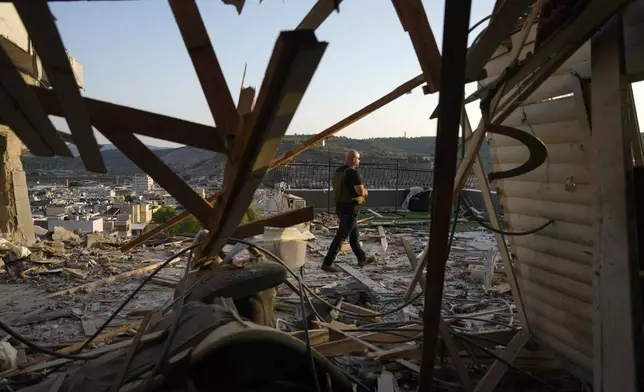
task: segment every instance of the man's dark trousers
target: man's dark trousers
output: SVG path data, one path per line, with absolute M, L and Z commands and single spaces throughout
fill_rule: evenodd
M 328 266 L 332 265 L 336 257 L 342 242 L 344 242 L 348 236 L 350 245 L 359 262 L 363 262 L 366 258 L 366 256 L 360 245 L 357 219 L 357 215 L 352 215 L 338 214 L 339 220 L 339 224 L 338 229 L 325 258 L 323 264 Z

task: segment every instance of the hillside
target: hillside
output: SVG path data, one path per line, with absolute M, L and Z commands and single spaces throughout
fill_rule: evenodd
M 422 166 L 427 167 L 427 162 L 420 159 L 422 157 L 430 157 L 434 155 L 435 137 L 353 139 L 345 137 L 334 137 L 327 140 L 324 146 L 318 144 L 296 158 L 300 162 L 328 162 L 329 158 L 340 161 L 347 149 L 355 149 L 361 152 L 363 163 L 394 163 L 398 161 L 401 165 Z M 153 148 L 153 152 L 184 178 L 217 175 L 221 174 L 224 162 L 223 155 L 191 147 L 169 148 L 158 148 Z M 80 158 L 65 158 L 61 157 L 47 158 L 25 156 L 21 159 L 26 173 L 54 174 L 55 172 L 72 171 L 80 175 L 87 174 Z M 108 145 L 102 149 L 102 154 L 110 174 L 127 176 L 141 171 L 119 151 Z M 278 154 L 285 152 L 309 138 L 311 135 L 287 135 L 278 149 Z M 491 167 L 488 146 L 484 144 L 481 151 L 483 162 L 488 171 Z

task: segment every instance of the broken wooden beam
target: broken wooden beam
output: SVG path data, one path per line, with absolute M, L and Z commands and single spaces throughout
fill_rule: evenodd
M 330 325 L 326 323 L 325 327 L 334 332 L 338 333 L 355 342 L 374 352 L 379 353 L 385 351 L 379 347 L 371 343 L 365 341 L 356 336 Z M 395 361 L 406 368 L 416 373 L 420 373 L 420 367 L 417 365 L 403 359 L 396 359 Z M 317 346 L 315 349 L 318 350 Z
M 422 263 L 427 265 L 427 277 L 433 280 L 426 285 L 424 314 L 423 345 L 419 390 L 431 390 L 441 314 L 443 289 L 445 270 L 449 249 L 448 244 L 452 202 L 456 171 L 455 163 L 457 159 L 460 118 L 463 102 L 463 92 L 465 80 L 466 54 L 471 4 L 471 0 L 457 2 L 445 2 L 445 9 L 442 57 L 440 85 L 442 89 L 439 99 L 439 112 L 436 141 L 435 170 L 431 216 L 429 246 Z
M 523 60 L 514 72 L 503 75 L 494 81 L 489 96 L 485 99 L 490 102 L 490 110 L 489 117 L 491 123 L 500 124 L 531 94 L 582 45 L 594 34 L 598 27 L 605 23 L 613 15 L 625 6 L 630 1 L 626 0 L 616 0 L 611 2 L 597 1 L 590 2 L 578 15 L 559 31 L 550 37 L 530 56 Z
M 521 350 L 530 339 L 530 335 L 524 331 L 519 331 L 510 342 L 503 350 L 500 356 L 502 360 L 497 359 L 479 382 L 473 392 L 492 392 L 496 387 L 503 376 L 507 371 L 509 367 L 506 363 L 510 363 L 517 357 Z
M 199 80 L 211 113 L 217 126 L 229 135 L 238 135 L 240 131 L 240 118 L 213 47 L 209 37 L 195 0 L 169 0 L 170 6 Z
M 97 173 L 105 173 L 107 170 L 104 164 L 94 133 L 87 110 L 85 106 L 67 53 L 46 0 L 13 0 L 14 5 L 42 62 L 44 68 L 65 113 L 65 117 L 77 146 L 85 167 L 90 171 Z
M 309 149 L 314 145 L 332 136 L 338 132 L 402 96 L 410 92 L 415 88 L 423 84 L 424 78 L 422 74 L 405 82 L 387 94 L 338 122 L 321 132 L 311 137 L 305 141 L 279 156 L 273 159 L 271 163 L 271 168 L 277 167 L 284 163 L 293 159 Z
M 514 0 L 501 3 L 500 7 L 493 15 L 487 27 L 478 41 L 469 50 L 467 56 L 467 63 L 465 76 L 467 81 L 471 81 L 480 80 L 480 73 L 483 71 L 486 64 L 500 45 L 502 41 L 506 39 L 515 28 L 517 20 L 525 13 L 530 5 L 535 2 L 532 0 Z
M 44 111 L 29 89 L 23 78 L 4 48 L 0 45 L 0 81 L 2 85 L 0 89 L 0 111 L 1 121 L 9 126 L 28 148 L 33 155 L 46 157 L 57 155 L 72 157 L 72 153 L 57 135 L 56 130 Z
M 204 227 L 208 227 L 211 214 L 213 210 L 209 203 L 200 196 L 156 155 L 133 134 L 115 133 L 112 127 L 107 127 L 98 129 L 108 139 L 127 157 L 136 165 L 148 174 L 162 187 L 187 209 L 191 211 Z
M 224 176 L 225 186 L 219 196 L 215 205 L 210 225 L 211 231 L 208 242 L 204 248 L 204 254 L 217 254 L 223 247 L 238 225 L 252 199 L 255 191 L 262 180 L 278 148 L 282 138 L 309 84 L 326 48 L 327 44 L 318 41 L 313 32 L 309 30 L 281 32 L 268 65 L 264 80 L 260 89 L 256 105 L 242 135 L 236 138 Z
M 425 93 L 432 93 L 437 92 L 439 88 L 441 69 L 441 55 L 421 0 L 392 0 L 392 2 L 404 29 L 409 35 L 421 67 L 423 71 L 424 79 L 427 84 Z
M 217 128 L 176 118 L 119 105 L 112 103 L 85 97 L 83 99 L 89 113 L 92 124 L 97 128 L 104 129 L 108 128 L 112 133 L 125 134 L 137 134 L 167 141 L 216 152 L 226 153 L 224 134 Z M 64 112 L 55 95 L 54 91 L 35 86 L 31 88 L 47 114 L 64 117 Z
M 322 24 L 331 14 L 336 8 L 336 6 L 340 4 L 342 0 L 317 0 L 313 7 L 296 28 L 298 30 L 317 30 Z
M 278 167 L 306 151 L 315 145 L 377 110 L 392 102 L 398 98 L 410 92 L 424 82 L 424 76 L 421 74 L 399 86 L 384 96 L 373 102 L 321 132 L 311 137 L 301 144 L 294 147 L 290 150 L 272 160 L 268 170 Z M 170 220 L 148 232 L 142 234 L 121 247 L 121 251 L 127 251 L 141 244 L 156 235 L 163 232 L 192 215 L 189 211 L 185 211 L 169 219 Z M 212 203 L 220 196 L 218 191 L 206 199 L 210 203 Z
M 384 287 L 380 284 L 370 278 L 360 271 L 350 266 L 345 263 L 338 263 L 337 266 L 345 272 L 363 284 L 376 294 L 381 294 L 379 295 L 387 294 L 391 294 L 392 291 Z
M 381 350 L 383 351 L 372 352 L 367 354 L 367 358 L 372 360 L 389 361 L 395 359 L 420 359 L 420 345 L 413 343 L 415 344 L 402 344 L 392 348 L 386 349 Z
M 114 282 L 123 278 L 137 276 L 155 269 L 165 262 L 160 262 L 158 263 L 151 264 L 144 267 L 129 271 L 116 275 L 108 277 L 92 282 L 78 286 L 53 293 L 47 296 L 46 298 L 52 298 L 69 294 L 73 294 L 79 291 L 83 291 L 85 292 L 90 291 L 102 285 Z M 169 263 L 173 264 L 181 260 L 178 256 Z

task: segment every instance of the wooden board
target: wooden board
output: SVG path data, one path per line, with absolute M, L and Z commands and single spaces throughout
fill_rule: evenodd
M 370 278 L 360 271 L 350 266 L 345 263 L 337 263 L 336 265 L 345 272 L 353 277 L 362 283 L 366 286 L 372 291 L 376 294 L 391 294 L 392 291 L 384 287 Z
M 170 6 L 197 75 L 213 118 L 218 127 L 228 134 L 237 134 L 241 131 L 240 126 L 240 119 L 222 70 L 207 32 L 195 0 L 169 0 Z
M 204 254 L 217 254 L 223 247 L 238 225 L 246 211 L 274 156 L 321 59 L 327 44 L 317 40 L 315 34 L 309 30 L 281 32 L 269 62 L 256 105 L 248 122 L 244 121 L 244 128 L 243 136 L 235 139 L 234 147 L 224 173 L 224 180 L 226 184 L 218 198 L 213 210 L 210 225 L 211 233 L 204 249 Z
M 44 68 L 64 111 L 66 119 L 85 167 L 90 171 L 97 173 L 105 173 L 107 170 L 104 164 L 94 133 L 87 110 L 81 96 L 73 70 L 53 16 L 45 0 L 17 0 L 13 2 L 21 19 L 27 30 Z
M 31 92 L 17 69 L 4 49 L 0 45 L 0 80 L 2 84 L 0 91 L 0 113 L 3 122 L 10 126 L 17 135 L 35 156 L 52 156 L 56 154 L 67 156 L 71 156 L 71 152 L 57 135 L 54 127 Z
M 384 254 L 387 250 L 388 246 L 388 242 L 384 228 L 382 226 L 378 226 L 377 229 L 380 236 L 380 240 L 383 251 Z

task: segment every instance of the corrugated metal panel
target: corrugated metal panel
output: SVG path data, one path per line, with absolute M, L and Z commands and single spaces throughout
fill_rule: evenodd
M 497 182 L 506 221 L 511 231 L 529 231 L 552 219 L 554 223 L 538 233 L 526 236 L 509 237 L 518 287 L 523 299 L 530 330 L 535 339 L 549 348 L 577 374 L 591 381 L 593 363 L 592 312 L 592 268 L 593 216 L 586 148 L 589 136 L 588 131 L 579 120 L 579 97 L 573 95 L 578 83 L 571 71 L 587 77 L 590 73 L 590 45 L 586 44 L 577 52 L 517 110 L 509 116 L 504 125 L 516 127 L 537 137 L 547 145 L 548 157 L 545 163 L 531 173 Z M 515 139 L 493 134 L 488 137 L 495 171 L 507 170 L 518 166 L 528 159 L 529 150 Z M 507 54 L 498 56 L 487 64 L 488 74 L 494 76 L 511 60 Z M 530 43 L 520 52 L 522 57 L 534 49 Z
M 538 341 L 550 349 L 576 374 L 592 383 L 593 361 L 593 300 L 592 291 L 593 201 L 586 149 L 589 139 L 587 112 L 583 98 L 573 94 L 580 91 L 577 76 L 590 77 L 590 45 L 588 42 L 574 54 L 515 111 L 504 123 L 535 135 L 546 144 L 549 156 L 545 163 L 530 173 L 497 182 L 505 221 L 513 232 L 531 230 L 552 219 L 554 223 L 538 233 L 526 236 L 509 237 L 518 287 L 523 300 L 531 334 Z M 627 69 L 633 81 L 644 79 L 644 0 L 638 0 L 630 5 L 625 13 L 624 24 Z M 528 150 L 514 139 L 491 134 L 488 141 L 495 171 L 504 171 L 518 166 L 527 160 Z M 484 86 L 494 80 L 513 59 L 509 57 L 510 47 L 501 46 L 486 67 L 488 77 L 480 83 Z M 529 35 L 525 47 L 520 50 L 519 60 L 533 51 L 535 33 L 534 28 Z M 516 45 L 519 37 L 516 33 L 511 40 Z

